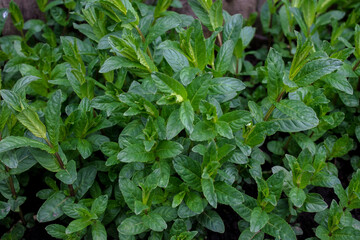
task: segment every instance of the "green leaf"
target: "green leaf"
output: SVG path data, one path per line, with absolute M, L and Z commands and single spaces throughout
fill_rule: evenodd
M 169 182 L 170 176 L 170 166 L 167 160 L 161 159 L 159 162 L 160 177 L 158 185 L 160 187 L 166 188 Z
M 79 152 L 82 158 L 86 159 L 92 155 L 93 149 L 92 145 L 88 140 L 84 139 L 78 139 L 77 144 L 77 149 Z
M 165 74 L 158 72 L 156 72 L 152 74 L 152 78 L 155 82 L 159 90 L 165 93 L 171 94 L 175 94 L 177 99 L 177 102 L 181 102 L 186 100 L 187 98 L 187 92 L 183 85 L 174 79 L 170 77 Z
M 274 214 L 269 214 L 269 219 L 264 229 L 264 232 L 274 237 L 276 237 L 280 239 L 295 240 L 296 240 L 296 236 L 295 233 L 291 227 L 285 220 L 278 216 Z
M 193 131 L 190 135 L 190 139 L 194 141 L 206 141 L 214 139 L 216 137 L 216 133 L 215 126 L 212 124 L 208 122 L 203 121 L 199 121 L 195 126 Z
M 64 226 L 57 224 L 51 224 L 45 227 L 45 228 L 48 234 L 53 237 L 56 238 L 62 239 L 66 238 L 66 234 L 65 232 L 66 228 Z
M 250 221 L 250 231 L 253 232 L 257 232 L 263 228 L 267 223 L 269 219 L 269 217 L 267 213 L 259 207 L 257 207 L 252 210 Z
M 107 207 L 108 201 L 108 195 L 102 195 L 95 199 L 91 207 L 91 213 L 93 213 L 99 216 L 104 213 Z
M 266 60 L 266 64 L 268 73 L 268 78 L 267 89 L 268 95 L 272 101 L 276 101 L 279 95 L 283 88 L 283 81 L 282 81 L 284 74 L 285 66 L 284 61 L 283 61 L 281 56 L 275 49 L 271 48 L 269 52 Z
M 4 219 L 10 211 L 11 209 L 10 204 L 2 201 L 0 201 L 0 219 Z
M 227 122 L 223 121 L 217 121 L 215 124 L 215 128 L 217 132 L 219 135 L 229 139 L 233 139 L 234 138 L 232 130 L 230 126 Z
M 53 93 L 47 104 L 47 106 L 44 113 L 45 113 L 45 119 L 46 127 L 49 137 L 49 139 L 56 151 L 58 150 L 58 146 L 59 136 L 60 126 L 62 122 L 61 119 L 61 105 L 62 95 L 61 90 L 57 90 L 57 91 Z
M 257 240 L 263 240 L 264 238 L 264 233 L 262 232 L 258 232 L 252 233 L 248 227 L 247 229 L 246 229 L 240 233 L 242 234 L 240 235 L 238 240 L 250 240 L 248 239 Z
M 338 69 L 342 66 L 342 61 L 335 59 L 327 58 L 329 59 L 320 59 L 311 61 L 305 64 L 305 65 L 294 78 L 293 80 L 299 87 L 307 86 L 313 83 L 322 77 L 333 72 Z
M 204 207 L 203 200 L 199 194 L 195 192 L 191 191 L 187 193 L 186 197 L 185 202 L 189 209 L 196 213 L 200 214 L 201 213 L 204 211 Z M 185 193 L 184 194 L 185 196 Z
M 22 14 L 18 5 L 12 0 L 11 0 L 9 4 L 9 13 L 10 11 L 12 21 L 17 30 L 22 32 L 24 25 L 24 20 Z
M 200 163 L 186 156 L 181 155 L 176 157 L 173 161 L 173 165 L 175 170 L 180 176 L 188 185 L 196 190 L 201 190 L 201 167 Z
M 17 119 L 32 133 L 37 137 L 41 138 L 46 139 L 46 129 L 45 125 L 41 122 L 37 113 L 29 108 L 25 108 L 27 109 L 23 109 L 17 116 Z
M 71 221 L 66 229 L 66 234 L 69 234 L 80 231 L 93 223 L 92 220 L 88 219 L 87 219 L 82 218 L 78 219 Z
M 223 182 L 215 182 L 214 186 L 217 197 L 218 202 L 222 204 L 233 205 L 237 205 L 241 204 L 244 200 L 242 193 L 235 188 Z
M 142 192 L 139 187 L 136 186 L 134 182 L 126 178 L 120 177 L 119 180 L 119 187 L 123 196 L 124 199 L 130 209 L 134 211 L 135 209 L 135 201 L 141 201 L 142 199 Z
M 181 122 L 180 117 L 180 111 L 179 109 L 175 109 L 170 115 L 167 122 L 166 127 L 166 138 L 169 140 L 173 139 L 176 136 L 184 129 L 184 125 L 178 123 Z
M 34 158 L 41 166 L 49 171 L 54 172 L 58 172 L 62 170 L 57 160 L 54 155 L 42 150 L 34 148 L 30 148 L 30 152 L 31 154 Z
M 355 130 L 355 134 L 358 141 L 360 142 L 360 126 L 356 126 Z
M 266 135 L 271 135 L 275 133 L 279 128 L 278 124 L 273 122 L 259 122 L 252 127 L 247 135 L 246 135 L 244 143 L 248 145 L 249 146 L 253 147 L 262 143 L 265 139 Z
M 222 121 L 229 123 L 231 128 L 235 131 L 240 130 L 247 124 L 252 120 L 250 112 L 242 110 L 235 110 L 224 114 L 217 120 Z
M 124 57 L 120 56 L 114 56 L 107 58 L 103 65 L 101 67 L 99 71 L 101 73 L 106 73 L 117 69 L 124 68 L 132 68 L 145 69 L 142 65 L 136 62 L 133 62 Z
M 311 50 L 313 49 L 312 43 L 309 38 L 303 43 L 301 43 L 301 39 L 302 37 L 299 33 L 298 37 L 297 46 L 296 52 L 293 59 L 290 70 L 289 77 L 290 80 L 293 80 L 294 78 L 308 61 L 307 59 L 309 55 Z M 291 11 L 294 13 L 295 8 L 291 8 Z
M 339 92 L 339 95 L 341 100 L 344 104 L 345 105 L 348 107 L 355 107 L 359 106 L 359 98 L 354 95 L 350 95 L 342 92 Z
M 183 150 L 183 146 L 179 143 L 171 141 L 161 141 L 158 145 L 156 149 L 156 157 L 160 158 L 161 159 L 169 158 L 173 158 L 180 154 Z
M 359 237 L 360 231 L 351 227 L 344 227 L 344 228 L 336 230 L 337 231 L 332 232 L 332 239 L 337 240 L 353 239 L 357 239 Z
M 215 189 L 214 184 L 212 179 L 208 179 L 202 178 L 201 181 L 202 190 L 205 197 L 209 203 L 209 204 L 215 208 L 217 207 L 217 196 L 215 192 Z
M 206 228 L 214 232 L 223 233 L 225 232 L 225 227 L 223 222 L 221 218 L 218 214 L 218 213 L 212 210 L 208 210 L 201 214 L 198 218 L 199 223 Z
M 323 211 L 328 207 L 327 203 L 323 200 L 320 194 L 312 193 L 308 193 L 305 201 L 304 206 L 307 212 L 319 212 Z
M 316 13 L 317 1 L 315 0 L 304 0 L 302 3 L 301 7 L 305 22 L 308 28 L 310 29 L 314 21 Z
M 167 227 L 167 225 L 163 218 L 158 214 L 153 212 L 148 213 L 150 214 L 144 215 L 143 214 L 142 220 L 145 226 L 146 226 L 152 230 L 155 231 L 160 232 L 166 229 Z
M 172 203 L 172 207 L 175 208 L 180 205 L 184 198 L 186 193 L 183 191 L 180 192 L 173 197 Z
M 348 82 L 346 77 L 342 75 L 337 72 L 338 73 L 334 73 L 326 75 L 321 79 L 324 81 L 334 88 L 338 90 L 346 93 L 352 95 L 353 93 L 353 89 L 350 83 Z
M 107 234 L 106 230 L 104 226 L 100 221 L 96 221 L 93 225 L 92 223 L 92 239 L 95 240 L 100 240 L 107 239 Z
M 117 229 L 120 234 L 127 235 L 136 235 L 141 233 L 147 230 L 148 228 L 144 223 L 141 216 L 138 216 L 134 215 L 122 221 L 120 225 L 119 225 Z
M 155 158 L 155 154 L 152 152 L 147 152 L 142 144 L 132 144 L 125 148 L 124 150 L 120 151 L 117 157 L 121 162 L 150 162 L 154 160 Z
M 210 8 L 209 15 L 210 22 L 212 26 L 212 29 L 215 30 L 223 25 L 223 18 L 222 11 L 223 5 L 221 0 L 216 0 L 211 6 Z
M 49 153 L 54 153 L 54 150 L 52 149 L 47 145 L 43 143 L 26 137 L 14 136 L 9 136 L 0 141 L 0 153 L 23 147 L 28 147 L 37 148 L 45 151 Z
M 161 13 L 162 13 L 168 9 L 173 1 L 174 0 L 159 0 L 156 5 L 155 11 L 154 14 L 155 17 L 159 17 Z
M 215 69 L 217 73 L 218 71 L 218 75 L 222 76 L 225 72 L 229 69 L 232 57 L 232 54 L 228 54 L 233 52 L 235 46 L 233 41 L 231 40 L 227 40 L 221 47 L 219 53 L 216 58 L 215 65 Z
M 40 222 L 48 222 L 57 219 L 62 216 L 64 212 L 63 213 L 62 206 L 64 205 L 71 202 L 71 199 L 67 198 L 65 194 L 61 192 L 56 192 L 50 196 L 43 204 L 39 209 L 37 215 L 37 220 Z
M 10 107 L 19 112 L 24 108 L 24 106 L 22 100 L 21 100 L 19 95 L 15 92 L 10 90 L 2 89 L 4 90 L 0 90 L 0 93 L 2 98 L 8 105 Z
M 274 113 L 274 121 L 278 123 L 280 127 L 280 131 L 287 132 L 295 132 L 307 130 L 315 127 L 320 123 L 315 112 L 313 109 L 307 106 L 303 102 L 296 100 L 282 100 L 275 104 L 276 108 L 284 114 L 286 115 L 277 117 Z
M 149 33 L 147 34 L 145 43 L 147 45 L 154 41 L 155 39 L 164 34 L 171 29 L 178 27 L 181 23 L 182 22 L 180 17 L 176 14 L 171 14 L 173 15 L 165 16 L 163 17 L 158 19 L 154 25 L 149 29 Z
M 173 70 L 174 72 L 178 72 L 185 68 L 189 67 L 190 65 L 188 60 L 182 51 L 180 51 L 176 49 L 164 49 L 164 51 L 163 53 L 166 60 Z
M 194 112 L 193 108 L 190 101 L 189 100 L 185 100 L 187 101 L 182 102 L 179 113 L 180 115 L 180 119 L 185 128 L 191 133 L 193 130 Z
M 213 30 L 210 21 L 209 14 L 207 9 L 202 6 L 201 1 L 195 0 L 188 0 L 188 2 L 191 8 L 195 14 L 200 20 L 209 30 Z
M 76 164 L 74 160 L 71 160 L 66 164 L 65 169 L 63 169 L 58 172 L 57 172 L 55 176 L 61 181 L 66 184 L 73 184 L 76 180 L 77 179 Z
M 301 189 L 297 187 L 293 187 L 295 188 L 292 188 L 289 194 L 290 199 L 293 204 L 297 207 L 300 208 L 304 203 L 306 199 L 306 195 L 304 191 L 304 190 Z
M 85 167 L 78 171 L 77 178 L 73 185 L 75 189 L 77 199 L 81 199 L 90 188 L 93 184 L 96 176 L 97 171 L 95 167 L 93 166 L 89 166 Z
M 331 154 L 331 158 L 340 157 L 341 157 L 349 152 L 353 147 L 353 140 L 347 135 L 345 135 L 338 139 L 337 139 L 332 149 Z
M 224 25 L 223 35 L 223 39 L 225 43 L 228 40 L 232 40 L 235 44 L 237 41 L 240 37 L 240 33 L 242 28 L 243 22 L 243 18 L 241 14 L 234 14 L 236 15 L 232 15 Z
M 192 106 L 193 106 L 194 111 L 198 111 L 199 109 L 200 101 L 204 99 L 206 96 L 208 92 L 209 86 L 209 80 L 213 77 L 209 74 L 204 74 L 198 77 L 197 77 L 189 84 L 187 88 L 188 96 Z

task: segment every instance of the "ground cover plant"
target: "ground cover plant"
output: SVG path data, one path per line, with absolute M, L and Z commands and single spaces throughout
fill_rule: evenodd
M 2 67 L 0 86 L 0 229 L 3 239 L 164 239 L 179 240 L 202 239 L 285 239 L 307 239 L 336 240 L 360 239 L 360 160 L 358 147 L 360 139 L 359 97 L 360 83 L 360 3 L 355 0 L 332 1 L 328 0 L 267 0 L 259 13 L 245 20 L 240 14 L 230 15 L 222 9 L 222 0 L 188 0 L 196 18 L 171 11 L 181 7 L 180 1 L 160 0 L 151 5 L 139 0 L 37 0 L 39 9 L 47 16 L 45 20 L 24 20 L 17 5 L 12 1 L 8 9 L 1 9 L 0 31 L 7 16 L 11 18 L 20 36 L 0 36 L 0 63 Z

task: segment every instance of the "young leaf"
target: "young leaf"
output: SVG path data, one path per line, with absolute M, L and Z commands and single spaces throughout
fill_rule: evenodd
M 24 25 L 24 21 L 23 16 L 18 5 L 12 0 L 11 0 L 9 4 L 9 13 L 10 11 L 12 21 L 14 25 L 18 31 L 22 32 Z
M 315 0 L 304 0 L 302 3 L 301 7 L 304 17 L 305 22 L 309 30 L 314 21 L 316 13 L 316 9 L 317 1 Z
M 46 139 L 46 129 L 45 125 L 41 122 L 37 113 L 29 108 L 25 108 L 27 109 L 23 109 L 17 116 L 17 119 L 32 133 L 37 137 L 41 138 Z
M 222 8 L 223 6 L 222 1 L 218 0 L 216 0 L 211 6 L 210 8 L 209 15 L 210 22 L 213 30 L 215 30 L 223 25 L 223 21 Z

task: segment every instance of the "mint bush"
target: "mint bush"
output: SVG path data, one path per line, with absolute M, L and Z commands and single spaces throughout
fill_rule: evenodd
M 272 0 L 264 4 L 259 15 L 262 32 L 253 27 L 254 18 L 244 19 L 239 13 L 232 16 L 222 9 L 222 1 L 188 0 L 197 18 L 170 11 L 168 7 L 179 8 L 180 1 L 158 0 L 154 6 L 135 0 L 59 0 L 53 1 L 37 0 L 39 9 L 47 16 L 45 20 L 24 20 L 18 6 L 11 1 L 8 11 L 20 36 L 1 36 L 0 41 L 1 80 L 0 85 L 0 216 L 2 227 L 7 229 L 1 239 L 20 239 L 33 227 L 43 223 L 49 236 L 60 239 L 204 239 L 215 232 L 221 234 L 234 230 L 226 228 L 220 212 L 222 206 L 227 205 L 238 218 L 238 240 L 253 239 L 360 239 L 360 220 L 356 210 L 360 208 L 360 159 L 357 154 L 360 137 L 359 101 L 360 61 L 360 3 L 353 1 L 306 0 L 302 1 Z M 37 181 L 47 187 L 37 192 L 35 197 L 27 194 L 31 181 Z M 299 216 L 309 216 L 316 224 L 305 230 Z M 41 208 L 24 207 L 28 201 L 41 201 Z M 319 189 L 335 193 L 332 197 L 324 196 Z M 260 48 L 251 47 L 259 41 Z M 312 233 L 305 237 L 304 230 Z

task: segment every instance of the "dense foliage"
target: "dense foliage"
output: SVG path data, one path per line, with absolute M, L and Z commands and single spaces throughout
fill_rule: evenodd
M 239 14 L 231 16 L 222 9 L 222 0 L 187 0 L 198 19 L 167 10 L 181 7 L 180 1 L 160 0 L 150 6 L 139 0 L 36 0 L 40 9 L 46 16 L 45 20 L 24 21 L 18 6 L 12 1 L 8 10 L 2 9 L 1 29 L 8 13 L 21 36 L 2 36 L 0 58 L 2 68 L 0 86 L 0 227 L 8 230 L 0 239 L 19 239 L 36 225 L 45 223 L 47 234 L 59 239 L 165 239 L 178 240 L 203 239 L 211 234 L 232 231 L 225 226 L 221 209 L 227 206 L 236 216 L 239 239 L 302 239 L 306 230 L 308 239 L 335 240 L 360 239 L 360 219 L 356 209 L 360 209 L 360 160 L 358 147 L 360 138 L 359 98 L 360 54 L 360 3 L 356 0 L 267 0 L 259 15 L 253 14 L 246 20 Z M 304 228 L 299 216 L 307 216 L 313 223 L 309 229 Z M 30 187 L 36 185 L 43 188 L 32 195 Z M 256 18 L 260 27 L 255 31 Z M 41 201 L 41 208 L 37 207 L 36 201 Z

